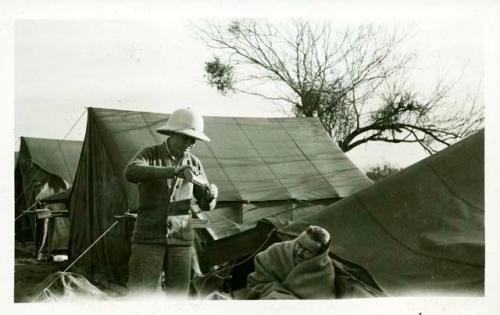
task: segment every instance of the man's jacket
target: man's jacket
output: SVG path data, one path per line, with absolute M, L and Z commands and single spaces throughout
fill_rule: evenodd
M 204 188 L 193 184 L 181 178 L 175 177 L 175 168 L 182 165 L 192 165 L 206 180 L 206 176 L 201 163 L 194 155 L 187 153 L 181 158 L 176 160 L 170 153 L 166 141 L 161 144 L 145 148 L 136 154 L 126 167 L 124 174 L 128 181 L 138 184 L 139 196 L 139 209 L 132 240 L 133 243 L 154 244 L 190 245 L 194 237 L 194 233 L 190 222 L 191 214 L 190 210 L 192 203 L 196 203 L 202 210 L 212 210 L 215 206 L 215 200 L 208 201 L 205 196 Z

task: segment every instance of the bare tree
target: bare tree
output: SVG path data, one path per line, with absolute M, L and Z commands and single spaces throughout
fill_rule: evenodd
M 407 74 L 410 64 L 415 58 L 415 53 L 401 53 L 400 46 L 411 37 L 409 33 L 388 30 L 371 24 L 354 27 L 336 28 L 328 23 L 314 23 L 296 20 L 283 25 L 273 24 L 263 20 L 236 20 L 226 24 L 208 24 L 197 28 L 198 35 L 211 48 L 221 53 L 205 64 L 205 71 L 208 82 L 222 93 L 244 93 L 259 96 L 274 102 L 289 104 L 295 116 L 318 117 L 325 129 L 345 152 L 369 141 L 398 142 L 417 142 L 428 152 L 433 152 L 444 145 L 448 145 L 482 127 L 483 121 L 482 107 L 474 102 L 469 113 L 456 106 L 450 108 L 447 99 L 453 84 L 437 83 L 433 93 L 425 96 L 409 88 Z

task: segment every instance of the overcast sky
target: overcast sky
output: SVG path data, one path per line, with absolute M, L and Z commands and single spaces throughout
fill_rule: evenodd
M 20 136 L 63 138 L 88 106 L 155 112 L 171 112 L 177 108 L 189 106 L 198 110 L 204 115 L 229 116 L 273 117 L 290 115 L 279 108 L 258 97 L 243 95 L 222 96 L 207 84 L 203 76 L 203 64 L 215 53 L 194 37 L 192 25 L 201 21 L 183 18 L 166 22 L 139 20 L 18 20 L 15 26 L 15 126 L 16 147 Z M 461 98 L 465 92 L 477 90 L 483 76 L 483 26 L 480 20 L 455 18 L 446 20 L 434 19 L 418 19 L 411 21 L 415 35 L 410 45 L 418 52 L 416 81 L 419 88 L 423 89 L 442 75 L 454 79 L 464 72 L 455 97 Z M 367 144 L 353 150 L 347 154 L 359 167 L 364 168 L 374 164 L 388 162 L 396 166 L 405 167 L 425 157 L 425 153 L 416 145 Z M 66 139 L 82 140 L 84 136 L 86 115 L 84 115 Z

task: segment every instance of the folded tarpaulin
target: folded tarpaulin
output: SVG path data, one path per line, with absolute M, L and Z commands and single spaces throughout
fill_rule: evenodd
M 79 274 L 71 272 L 63 272 L 59 271 L 48 276 L 34 289 L 36 295 L 33 297 L 32 302 L 70 302 L 86 300 L 89 301 L 102 301 L 109 300 L 107 294 L 102 291 L 91 283 L 83 276 Z

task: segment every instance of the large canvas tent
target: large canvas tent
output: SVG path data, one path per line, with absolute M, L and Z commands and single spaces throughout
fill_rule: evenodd
M 78 164 L 82 146 L 81 141 L 24 137 L 20 137 L 20 149 L 17 155 L 15 167 L 15 210 L 16 218 L 21 215 L 23 211 L 31 207 L 42 198 L 66 190 L 73 182 Z M 33 238 L 33 221 L 27 215 L 20 218 L 16 223 L 16 238 L 25 240 Z
M 204 245 L 234 235 L 249 234 L 260 219 L 270 216 L 292 218 L 311 213 L 340 198 L 348 196 L 370 185 L 371 181 L 352 163 L 330 138 L 316 118 L 259 118 L 205 117 L 205 132 L 213 140 L 209 145 L 198 141 L 193 153 L 200 158 L 210 181 L 219 187 L 218 208 L 204 217 L 216 226 L 205 231 Z M 154 131 L 168 120 L 169 115 L 165 114 L 89 108 L 87 127 L 81 158 L 70 202 L 71 234 L 70 238 L 71 258 L 75 259 L 81 254 L 114 223 L 115 217 L 137 207 L 137 187 L 124 179 L 123 172 L 126 164 L 138 150 L 146 146 L 161 143 L 166 138 Z M 103 279 L 121 282 L 126 280 L 130 241 L 131 222 L 122 221 L 90 250 L 75 267 L 81 272 L 96 279 Z M 232 257 L 212 246 L 213 250 L 202 251 L 207 255 L 214 252 L 219 259 L 236 258 L 247 253 L 244 245 L 234 249 L 239 253 L 233 253 Z
M 418 163 L 316 213 L 280 230 L 283 235 L 295 236 L 309 224 L 324 226 L 333 235 L 332 254 L 364 267 L 387 296 L 444 295 L 450 296 L 471 295 L 484 295 L 484 262 L 484 129 L 454 145 Z

